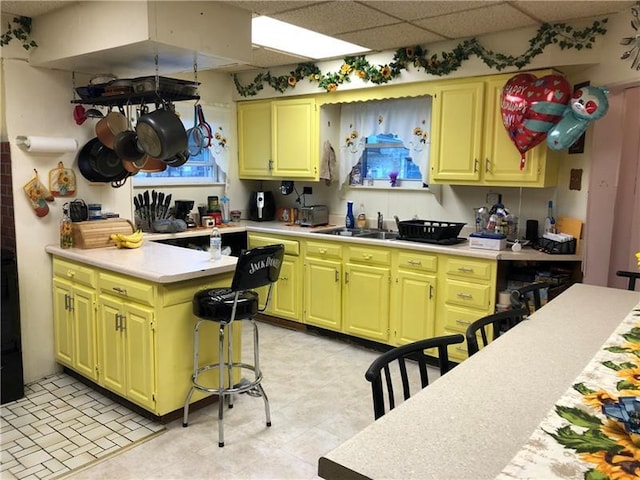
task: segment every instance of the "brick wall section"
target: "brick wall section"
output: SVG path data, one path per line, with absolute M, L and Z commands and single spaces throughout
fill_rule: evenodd
M 0 142 L 0 223 L 1 227 L 0 236 L 0 240 L 1 248 L 15 253 L 16 249 L 16 244 L 14 220 L 14 211 L 11 164 L 10 142 Z

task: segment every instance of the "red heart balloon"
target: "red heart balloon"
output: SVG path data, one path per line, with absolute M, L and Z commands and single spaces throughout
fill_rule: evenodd
M 501 99 L 501 112 L 504 125 L 512 141 L 521 153 L 523 163 L 525 152 L 534 147 L 545 139 L 547 132 L 561 119 L 571 95 L 571 87 L 565 78 L 560 75 L 548 75 L 538 79 L 533 74 L 518 74 L 510 79 L 503 88 Z

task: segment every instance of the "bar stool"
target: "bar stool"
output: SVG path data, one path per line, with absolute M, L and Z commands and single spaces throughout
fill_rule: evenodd
M 261 384 L 263 378 L 259 363 L 259 347 L 258 328 L 253 316 L 267 308 L 273 285 L 278 279 L 284 254 L 284 244 L 259 247 L 246 251 L 239 257 L 230 288 L 218 288 L 202 290 L 196 293 L 193 298 L 193 313 L 198 319 L 194 328 L 193 369 L 190 389 L 185 400 L 183 416 L 183 427 L 188 427 L 189 402 L 195 390 L 218 395 L 218 425 L 219 447 L 224 447 L 224 425 L 223 421 L 224 399 L 228 398 L 229 408 L 233 408 L 233 395 L 243 393 L 256 397 L 262 397 L 264 401 L 267 427 L 271 426 L 270 412 L 268 398 Z M 253 326 L 253 364 L 233 361 L 233 323 L 237 320 L 249 320 Z M 219 351 L 218 362 L 199 366 L 199 327 L 205 320 L 219 323 Z M 208 386 L 199 383 L 199 374 L 212 369 L 218 369 L 218 387 Z M 237 384 L 233 384 L 232 375 L 234 369 L 254 371 L 254 380 L 243 379 Z M 258 293 L 252 290 L 267 285 L 269 286 L 264 307 L 260 310 Z M 225 361 L 225 329 L 226 337 L 227 358 Z

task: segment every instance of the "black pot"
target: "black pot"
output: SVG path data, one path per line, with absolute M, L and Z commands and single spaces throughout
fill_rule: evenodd
M 138 141 L 143 150 L 150 156 L 162 160 L 170 159 L 175 155 L 186 150 L 188 145 L 187 134 L 183 124 L 179 117 L 171 110 L 165 108 L 161 108 L 149 113 L 141 116 L 138 120 L 136 126 L 136 132 L 138 136 Z
M 129 172 L 124 167 L 121 160 L 114 151 L 104 146 L 96 136 L 85 144 L 78 154 L 78 166 L 81 173 L 89 182 L 103 182 L 107 183 L 120 180 L 127 177 Z

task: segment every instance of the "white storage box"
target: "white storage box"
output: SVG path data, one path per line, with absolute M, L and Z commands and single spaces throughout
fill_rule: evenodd
M 506 249 L 507 243 L 506 236 L 502 237 L 494 236 L 487 236 L 479 234 L 472 233 L 469 237 L 469 247 L 472 248 L 494 250 L 501 250 Z

